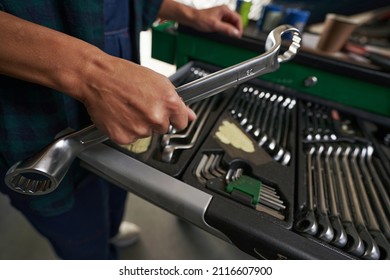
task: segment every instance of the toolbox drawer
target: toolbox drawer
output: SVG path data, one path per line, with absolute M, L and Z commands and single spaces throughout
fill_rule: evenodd
M 389 144 L 390 122 L 388 118 L 308 95 L 283 86 L 255 79 L 236 88 L 224 92 L 198 104 L 192 105 L 198 113 L 198 118 L 191 131 L 175 132 L 162 136 L 154 135 L 145 151 L 139 153 L 107 142 L 88 149 L 80 155 L 83 166 L 123 188 L 233 244 L 245 252 L 258 258 L 283 259 L 386 259 L 390 258 L 389 237 L 390 148 Z M 217 67 L 199 62 L 191 62 L 178 70 L 170 79 L 177 86 L 217 70 Z M 183 148 L 192 140 L 198 129 L 199 134 L 192 148 Z M 165 147 L 170 145 L 181 147 L 169 151 Z M 335 153 L 339 148 L 342 152 L 340 156 Z M 368 157 L 367 151 L 374 152 Z

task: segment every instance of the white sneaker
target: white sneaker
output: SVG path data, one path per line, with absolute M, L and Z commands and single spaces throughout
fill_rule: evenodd
M 110 242 L 114 245 L 118 247 L 126 247 L 131 245 L 135 243 L 139 240 L 140 232 L 140 228 L 136 225 L 132 223 L 127 221 L 123 221 L 119 227 L 119 231 L 117 235 L 110 239 Z

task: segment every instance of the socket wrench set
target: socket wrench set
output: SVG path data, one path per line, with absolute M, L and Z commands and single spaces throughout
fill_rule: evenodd
M 151 166 L 190 185 L 227 201 L 227 205 L 238 207 L 242 221 L 250 228 L 254 223 L 267 221 L 280 230 L 280 234 L 287 232 L 303 237 L 306 241 L 317 244 L 337 255 L 348 258 L 375 259 L 388 259 L 390 255 L 389 241 L 390 237 L 389 164 L 389 138 L 390 127 L 386 119 L 280 87 L 257 80 L 242 85 L 218 95 L 190 105 L 199 117 L 183 131 L 176 131 L 172 128 L 166 135 L 154 135 L 147 151 L 139 154 L 123 150 Z M 193 62 L 180 69 L 171 79 L 177 85 L 199 78 L 215 70 L 211 65 Z M 231 219 L 230 209 L 225 209 L 227 221 Z M 292 245 L 293 249 L 300 250 L 298 245 Z M 257 256 L 268 255 L 257 252 Z

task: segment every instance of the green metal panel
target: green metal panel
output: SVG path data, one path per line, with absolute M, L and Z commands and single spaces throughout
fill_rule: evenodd
M 201 38 L 195 38 L 190 35 L 179 33 L 177 38 L 176 59 L 176 65 L 180 67 L 192 60 L 201 61 L 222 67 L 227 67 L 251 58 L 256 55 L 252 52 L 245 49 L 238 48 L 227 44 L 223 44 L 213 41 Z
M 385 87 L 355 79 L 350 78 L 346 76 L 336 75 L 332 73 L 289 62 L 291 63 L 282 64 L 279 70 L 273 73 L 267 74 L 262 77 L 263 79 L 274 83 L 281 84 L 286 86 L 308 94 L 313 95 L 337 102 L 349 106 L 383 115 L 390 116 L 390 89 Z M 318 83 L 314 86 L 310 87 L 304 86 L 304 82 L 309 76 L 314 76 L 318 78 Z
M 173 27 L 175 26 L 175 22 L 165 22 L 165 23 L 157 25 L 152 28 L 152 57 L 170 64 L 175 64 L 176 42 L 177 34 Z

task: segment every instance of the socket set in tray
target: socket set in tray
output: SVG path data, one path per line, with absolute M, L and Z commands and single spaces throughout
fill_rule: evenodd
M 140 153 L 126 152 L 155 168 L 237 206 L 244 215 L 268 221 L 284 230 L 303 236 L 308 240 L 319 244 L 347 258 L 375 259 L 390 259 L 390 232 L 389 219 L 390 215 L 389 142 L 390 125 L 388 119 L 324 100 L 308 96 L 298 92 L 258 80 L 254 80 L 190 106 L 199 117 L 181 132 L 171 128 L 166 135 L 153 135 L 147 151 Z M 214 67 L 200 63 L 191 63 L 178 70 L 170 79 L 177 86 L 201 77 L 215 70 Z

